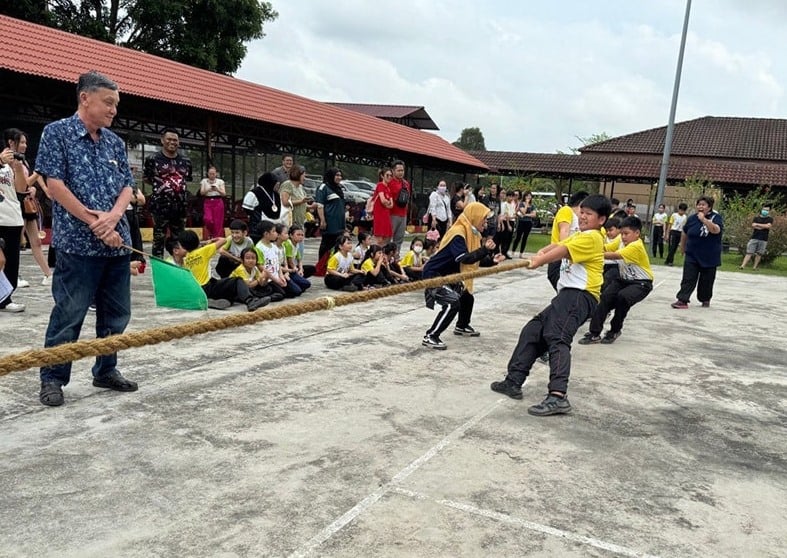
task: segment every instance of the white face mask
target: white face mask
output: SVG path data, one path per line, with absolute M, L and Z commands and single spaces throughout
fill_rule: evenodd
M 417 254 L 422 252 L 423 248 L 422 246 L 414 246 L 413 251 Z
M 446 186 L 438 186 L 437 189 L 438 192 L 441 193 L 445 193 L 447 188 Z

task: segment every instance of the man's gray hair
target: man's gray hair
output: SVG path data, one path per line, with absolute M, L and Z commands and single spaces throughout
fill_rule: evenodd
M 92 70 L 79 76 L 77 87 L 77 97 L 83 92 L 91 93 L 101 89 L 118 90 L 118 85 L 112 80 L 95 70 Z

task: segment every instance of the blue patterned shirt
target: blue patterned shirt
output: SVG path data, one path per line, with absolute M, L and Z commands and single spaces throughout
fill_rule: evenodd
M 42 176 L 62 180 L 73 195 L 87 208 L 107 212 L 112 209 L 123 189 L 132 185 L 133 181 L 123 141 L 114 133 L 106 128 L 100 128 L 98 141 L 94 141 L 78 115 L 69 117 L 49 124 L 44 128 L 39 147 L 35 168 Z M 71 214 L 59 203 L 53 202 L 53 244 L 58 251 L 85 256 L 116 256 L 130 253 L 126 249 L 109 247 L 96 237 L 87 224 Z M 126 245 L 131 244 L 128 222 L 124 216 L 118 223 L 117 230 Z

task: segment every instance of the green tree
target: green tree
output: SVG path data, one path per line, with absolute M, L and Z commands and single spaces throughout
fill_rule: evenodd
M 605 132 L 601 132 L 586 137 L 576 136 L 575 137 L 580 143 L 581 147 L 568 147 L 570 154 L 578 155 L 581 148 L 584 147 L 611 139 L 609 135 Z M 568 154 L 561 150 L 557 150 L 557 154 Z
M 458 140 L 452 144 L 466 151 L 474 150 L 477 151 L 486 151 L 485 142 L 483 134 L 479 127 L 472 127 L 463 129 Z
M 16 2 L 0 0 L 0 13 L 138 50 L 219 73 L 230 74 L 237 70 L 247 52 L 246 42 L 263 37 L 263 25 L 279 17 L 270 2 L 255 0 L 114 0 L 20 0 Z

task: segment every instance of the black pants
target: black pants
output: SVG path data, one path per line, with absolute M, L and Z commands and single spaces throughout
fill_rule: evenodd
M 657 257 L 657 251 L 658 253 L 658 257 L 663 258 L 664 256 L 664 226 L 657 226 L 653 225 L 652 244 L 652 254 L 654 258 Z
M 666 265 L 672 265 L 674 262 L 674 257 L 678 247 L 680 243 L 681 235 L 681 231 L 671 230 L 669 234 L 668 243 L 669 241 L 668 252 L 665 262 Z
M 456 326 L 462 328 L 470 325 L 474 303 L 474 296 L 462 287 L 453 287 L 449 285 L 445 285 L 437 288 L 428 290 L 427 299 L 429 295 L 433 296 L 434 304 L 441 306 L 441 308 L 431 327 L 427 330 L 426 334 L 431 336 L 438 337 L 444 332 L 453 321 L 458 314 Z
M 717 268 L 715 267 L 700 267 L 698 263 L 688 255 L 684 261 L 682 278 L 680 288 L 677 294 L 676 298 L 681 301 L 688 303 L 695 288 L 697 289 L 697 297 L 700 302 L 710 302 L 713 295 L 713 289 Z
M 498 246 L 498 250 L 500 254 L 506 255 L 510 248 L 513 235 L 513 231 L 511 229 L 509 224 L 508 228 L 504 223 L 499 230 L 498 230 L 494 240 Z
M 631 307 L 645 298 L 653 289 L 652 281 L 645 281 L 627 282 L 611 275 L 605 277 L 604 284 L 599 303 L 593 313 L 590 324 L 590 333 L 596 336 L 601 334 L 605 320 L 610 311 L 615 311 L 610 324 L 610 331 L 615 332 L 621 331 L 625 319 Z
M 322 259 L 325 254 L 330 252 L 335 246 L 336 243 L 343 233 L 342 232 L 334 233 L 328 233 L 322 232 L 321 240 L 318 252 L 318 261 Z
M 567 390 L 571 361 L 571 344 L 577 331 L 593 312 L 597 304 L 595 298 L 587 291 L 568 288 L 564 288 L 554 297 L 549 306 L 529 321 L 522 330 L 508 365 L 508 380 L 516 386 L 521 387 L 530 373 L 530 369 L 538 357 L 548 350 L 550 371 L 549 390 L 565 394 Z
M 527 241 L 532 228 L 532 220 L 528 219 L 527 220 L 519 219 L 517 224 L 516 235 L 511 248 L 512 252 L 525 252 Z
M 18 283 L 20 259 L 20 243 L 21 233 L 23 226 L 0 226 L 0 236 L 4 241 L 5 248 L 3 250 L 6 259 L 6 263 L 3 270 L 11 286 L 16 289 Z M 0 308 L 4 308 L 12 302 L 11 295 L 0 303 Z
M 223 278 L 227 278 L 239 265 L 241 265 L 239 261 L 229 258 L 225 256 L 220 256 L 216 265 L 215 270 L 219 277 Z
M 353 274 L 346 278 L 327 273 L 324 278 L 325 286 L 330 289 L 339 290 L 348 285 L 352 285 L 359 289 L 360 289 L 364 286 L 365 275 L 361 274 Z
M 442 221 L 438 220 L 440 219 L 435 219 L 436 224 L 435 229 L 439 232 L 441 240 L 444 237 L 447 230 L 448 222 L 448 220 Z
M 131 241 L 131 246 L 136 250 L 143 251 L 143 244 L 137 210 L 135 207 L 131 209 L 127 209 L 125 213 L 129 226 Z M 144 256 L 136 252 L 131 252 L 130 261 L 135 261 L 144 262 L 145 260 Z
M 231 278 L 219 279 L 211 278 L 207 284 L 201 286 L 209 299 L 223 299 L 235 302 L 248 303 L 252 297 L 248 286 L 241 278 Z
M 557 261 L 549 263 L 547 269 L 547 276 L 548 280 L 554 289 L 557 291 L 557 284 L 559 280 L 560 276 L 560 271 L 562 260 Z
M 153 228 L 153 242 L 152 253 L 154 256 L 163 257 L 167 235 L 169 232 L 169 238 L 173 239 L 177 239 L 180 233 L 185 230 L 185 224 L 184 217 L 159 215 L 153 214 L 154 227 Z

